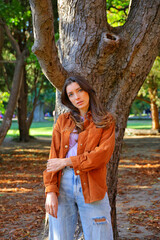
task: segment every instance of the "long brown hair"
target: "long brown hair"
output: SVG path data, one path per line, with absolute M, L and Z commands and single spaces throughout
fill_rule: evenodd
M 83 131 L 83 122 L 80 116 L 80 112 L 79 111 L 70 101 L 67 94 L 66 90 L 67 86 L 74 82 L 78 83 L 81 88 L 89 94 L 89 107 L 88 111 L 91 110 L 92 119 L 97 128 L 109 128 L 109 127 L 114 120 L 111 114 L 104 109 L 101 104 L 98 100 L 96 96 L 96 92 L 95 91 L 83 77 L 79 76 L 71 76 L 67 78 L 63 86 L 61 97 L 61 102 L 71 110 L 71 116 L 74 121 L 75 122 L 77 131 L 79 132 Z M 87 117 L 87 112 L 86 115 Z

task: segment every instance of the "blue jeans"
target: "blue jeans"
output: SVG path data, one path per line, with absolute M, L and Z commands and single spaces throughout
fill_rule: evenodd
M 58 210 L 57 219 L 49 215 L 49 240 L 73 240 L 77 222 L 78 210 L 80 215 L 85 240 L 113 240 L 113 235 L 111 222 L 110 211 L 110 207 L 107 192 L 103 200 L 87 204 L 84 200 L 80 179 L 80 177 L 75 175 L 73 169 L 69 168 L 65 168 L 62 175 L 60 189 L 60 194 L 58 198 Z

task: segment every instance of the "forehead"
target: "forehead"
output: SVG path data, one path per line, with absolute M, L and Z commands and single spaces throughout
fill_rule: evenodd
M 66 91 L 67 93 L 77 90 L 77 89 L 81 87 L 80 86 L 77 82 L 73 82 L 66 87 Z

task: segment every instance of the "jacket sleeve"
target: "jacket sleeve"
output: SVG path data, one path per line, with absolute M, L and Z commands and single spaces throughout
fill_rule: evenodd
M 102 135 L 99 145 L 93 150 L 89 152 L 85 152 L 82 154 L 75 156 L 70 157 L 70 158 L 72 162 L 75 173 L 77 175 L 81 174 L 82 172 L 86 172 L 99 168 L 103 165 L 108 163 L 110 159 L 114 149 L 115 143 L 115 123 L 112 123 L 110 127 L 108 129 L 104 129 Z
M 56 158 L 60 157 L 59 156 L 59 151 L 61 138 L 60 129 L 60 117 L 59 117 L 54 127 L 52 135 L 52 141 L 50 150 L 49 159 Z M 43 173 L 43 179 L 45 187 L 45 192 L 56 192 L 58 196 L 59 195 L 58 182 L 58 172 L 47 172 L 47 170 L 46 169 Z

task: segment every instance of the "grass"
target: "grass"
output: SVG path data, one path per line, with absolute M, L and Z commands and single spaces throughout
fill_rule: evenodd
M 152 120 L 150 119 L 146 119 L 144 120 L 128 120 L 127 124 L 127 128 L 136 129 L 151 129 L 152 125 Z
M 48 119 L 47 119 L 43 122 L 33 122 L 30 129 L 30 135 L 36 137 L 51 137 L 53 128 L 53 120 L 54 119 L 50 118 Z M 131 120 L 129 119 L 127 123 L 127 128 L 138 129 L 151 129 L 152 123 L 151 119 L 139 120 Z M 10 129 L 7 134 L 7 137 L 16 137 L 19 135 L 18 126 L 17 120 L 13 120 L 12 123 L 12 125 Z
M 43 122 L 33 122 L 30 129 L 30 135 L 36 137 L 51 137 L 53 128 L 53 119 L 52 121 L 50 120 L 46 120 Z M 7 134 L 7 137 L 17 137 L 19 135 L 18 124 L 16 120 L 13 120 L 12 125 L 10 129 Z

